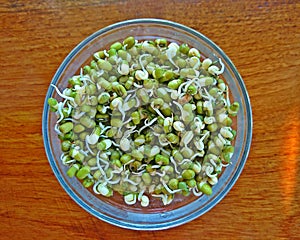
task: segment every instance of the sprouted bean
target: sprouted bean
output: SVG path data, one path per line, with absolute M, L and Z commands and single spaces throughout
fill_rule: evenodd
M 62 148 L 61 162 L 68 167 L 67 173 L 68 177 L 77 177 L 87 188 L 91 187 L 95 194 L 110 197 L 117 192 L 124 196 L 124 202 L 129 205 L 139 204 L 143 207 L 148 207 L 154 198 L 161 199 L 163 205 L 169 205 L 178 194 L 185 196 L 192 194 L 196 196 L 211 195 L 213 190 L 212 186 L 218 183 L 222 170 L 230 164 L 234 150 L 233 141 L 237 132 L 232 127 L 232 118 L 238 114 L 239 102 L 230 103 L 228 86 L 220 77 L 225 67 L 221 60 L 213 61 L 200 55 L 200 51 L 184 43 L 180 45 L 174 42 L 168 43 L 166 39 L 157 39 L 153 41 L 139 41 L 131 36 L 120 42 L 113 43 L 110 48 L 101 50 L 95 53 L 92 61 L 81 69 L 79 74 L 70 78 L 68 87 L 62 91 L 53 85 L 61 101 L 53 98 L 48 99 L 50 110 L 56 112 L 58 120 L 54 128 L 61 140 Z

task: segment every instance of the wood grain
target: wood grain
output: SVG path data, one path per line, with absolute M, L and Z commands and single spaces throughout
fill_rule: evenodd
M 76 1 L 67 0 L 23 1 L 13 0 L 7 1 L 1 0 L 0 5 L 0 70 L 1 74 L 0 89 L 0 186 L 1 190 L 0 197 L 0 239 L 189 239 L 299 239 L 300 233 L 300 87 L 300 1 L 264 1 L 260 0 L 238 1 L 221 1 L 139 0 L 118 1 L 110 0 Z M 245 82 L 252 104 L 254 125 L 251 151 L 242 175 L 227 196 L 211 211 L 187 224 L 164 231 L 139 232 L 119 228 L 100 221 L 83 210 L 65 193 L 54 176 L 45 155 L 41 130 L 42 111 L 46 92 L 52 77 L 65 56 L 83 39 L 100 28 L 122 20 L 147 17 L 161 18 L 179 22 L 200 31 L 220 46 L 236 65 Z

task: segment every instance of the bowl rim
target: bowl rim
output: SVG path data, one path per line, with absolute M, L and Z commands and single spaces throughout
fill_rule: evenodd
M 160 230 L 175 227 L 184 224 L 193 220 L 204 214 L 210 210 L 222 200 L 232 188 L 239 177 L 243 169 L 248 157 L 252 140 L 252 132 L 253 126 L 252 111 L 249 96 L 241 76 L 232 62 L 220 47 L 211 40 L 201 33 L 191 28 L 176 22 L 163 19 L 151 18 L 138 18 L 118 22 L 107 26 L 93 33 L 87 37 L 76 46 L 72 50 L 65 58 L 58 68 L 52 79 L 50 84 L 56 84 L 61 74 L 72 58 L 88 43 L 100 35 L 116 28 L 123 27 L 127 25 L 142 24 L 157 24 L 179 29 L 189 33 L 203 40 L 219 54 L 220 54 L 230 67 L 232 69 L 242 91 L 243 97 L 245 101 L 247 118 L 248 118 L 245 143 L 247 143 L 241 159 L 244 159 L 238 165 L 234 175 L 228 183 L 225 189 L 223 189 L 216 199 L 207 206 L 201 209 L 201 212 L 197 211 L 187 215 L 183 218 L 154 225 L 148 224 L 129 223 L 125 221 L 115 219 L 99 212 L 92 208 L 76 195 L 67 184 L 62 177 L 51 153 L 51 148 L 49 144 L 48 127 L 48 122 L 49 108 L 46 100 L 51 96 L 54 90 L 49 86 L 45 99 L 42 117 L 42 130 L 44 146 L 48 161 L 57 179 L 63 188 L 72 199 L 82 208 L 97 218 L 113 225 L 127 229 L 138 230 Z

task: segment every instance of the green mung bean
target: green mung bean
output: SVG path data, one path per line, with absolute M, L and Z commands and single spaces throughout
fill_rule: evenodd
M 65 100 L 59 102 L 54 98 L 48 98 L 49 109 L 57 113 L 59 119 L 55 125 L 55 129 L 61 142 L 62 160 L 63 164 L 68 166 L 67 175 L 81 180 L 84 187 L 92 187 L 95 193 L 110 197 L 116 192 L 122 194 L 127 204 L 139 204 L 144 207 L 148 206 L 151 195 L 159 193 L 164 205 L 170 204 L 177 193 L 187 197 L 190 193 L 212 195 L 212 186 L 218 183 L 219 175 L 224 167 L 230 163 L 234 150 L 233 142 L 237 133 L 232 127 L 234 123 L 233 119 L 238 113 L 240 106 L 238 102 L 230 103 L 228 87 L 220 76 L 224 68 L 220 59 L 216 60 L 202 57 L 199 50 L 185 43 L 178 44 L 162 38 L 153 40 L 137 41 L 132 35 L 123 40 L 112 43 L 108 49 L 100 49 L 91 56 L 92 60 L 80 69 L 80 73 L 68 79 L 69 86 L 62 92 L 56 89 L 57 93 Z

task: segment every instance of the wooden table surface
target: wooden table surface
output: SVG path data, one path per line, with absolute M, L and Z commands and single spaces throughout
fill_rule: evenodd
M 88 0 L 84 1 L 34 0 L 0 0 L 0 71 L 1 75 L 0 88 L 0 224 L 0 239 L 178 239 L 300 239 L 300 59 L 300 1 L 280 1 L 245 0 L 241 1 L 151 0 Z M 253 137 L 251 149 L 246 165 L 240 177 L 228 195 L 215 207 L 204 215 L 184 225 L 164 231 L 137 232 L 116 227 L 97 219 L 83 210 L 66 194 L 53 174 L 45 154 L 41 129 L 44 98 L 51 80 L 56 70 L 67 54 L 81 41 L 96 30 L 119 21 L 134 18 L 161 18 L 178 22 L 200 31 L 220 46 L 233 61 L 243 78 L 251 100 L 253 115 Z

